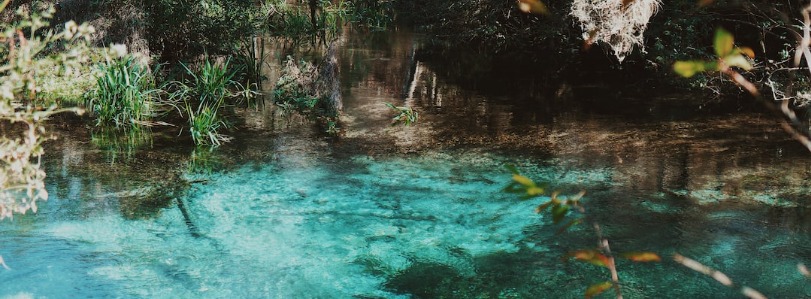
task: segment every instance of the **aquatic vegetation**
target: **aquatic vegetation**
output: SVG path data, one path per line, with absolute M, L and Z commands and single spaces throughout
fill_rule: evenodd
M 87 93 L 85 105 L 90 113 L 95 117 L 97 126 L 107 125 L 111 124 L 120 127 L 148 125 L 155 112 L 157 90 L 155 86 L 155 81 L 151 72 L 132 55 L 125 55 L 121 57 L 110 58 L 100 66 L 100 71 L 94 88 Z
M 385 103 L 385 105 L 394 111 L 398 113 L 392 120 L 392 126 L 399 124 L 401 124 L 405 126 L 409 126 L 417 122 L 419 118 L 419 113 L 410 107 L 399 107 L 394 105 L 390 103 Z
M 350 6 L 346 9 L 350 20 L 354 23 L 363 26 L 368 26 L 374 28 L 384 28 L 389 26 L 394 20 L 393 16 L 395 15 L 394 6 L 394 1 L 364 0 L 358 0 L 354 1 L 346 1 L 346 5 Z
M 263 74 L 263 68 L 267 63 L 267 59 L 265 49 L 263 45 L 264 38 L 260 37 L 251 37 L 244 40 L 241 44 L 238 52 L 234 57 L 234 65 L 238 66 L 238 71 L 235 77 L 235 81 L 244 82 L 246 89 L 251 90 L 257 90 L 261 87 L 264 80 L 267 79 Z
M 173 81 L 168 84 L 167 89 L 171 90 L 169 98 L 185 113 L 188 120 L 190 134 L 196 145 L 219 145 L 223 142 L 228 141 L 229 137 L 220 133 L 221 130 L 228 128 L 228 124 L 222 116 L 222 109 L 226 104 L 227 99 L 239 98 L 245 92 L 231 90 L 236 89 L 242 89 L 241 85 L 233 79 L 237 72 L 230 67 L 230 58 L 220 64 L 213 62 L 211 57 L 207 56 L 196 71 L 181 63 L 188 77 L 183 81 Z
M 310 15 L 311 11 L 301 6 L 287 4 L 286 1 L 277 0 L 265 2 L 267 7 L 273 7 L 273 12 L 267 20 L 269 31 L 273 34 L 287 36 L 298 36 L 310 34 L 314 34 L 320 32 L 334 34 L 340 30 L 343 23 L 349 20 L 350 8 L 345 1 L 336 1 L 338 2 L 320 0 L 315 2 L 315 15 Z
M 147 147 L 153 143 L 151 127 L 138 125 L 122 128 L 108 127 L 102 126 L 91 131 L 91 143 L 103 150 L 106 154 L 107 161 L 111 163 L 115 163 L 122 159 L 128 159 L 132 158 L 136 151 L 140 148 Z

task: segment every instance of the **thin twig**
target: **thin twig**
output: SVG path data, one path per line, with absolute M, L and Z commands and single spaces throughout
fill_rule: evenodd
M 623 298 L 621 290 L 619 283 L 619 279 L 614 257 L 613 256 L 607 239 L 603 238 L 601 230 L 599 224 L 595 223 L 594 226 L 599 242 L 599 246 L 603 249 L 605 253 L 608 258 L 608 263 L 607 267 L 610 269 L 611 276 L 617 299 L 621 299 Z
M 735 286 L 731 279 L 724 273 L 704 265 L 699 262 L 676 253 L 672 256 L 674 261 L 690 269 L 708 276 L 714 279 L 720 283 L 728 287 L 734 288 Z M 742 286 L 740 291 L 745 296 L 752 299 L 766 299 L 768 298 L 756 290 L 746 286 Z

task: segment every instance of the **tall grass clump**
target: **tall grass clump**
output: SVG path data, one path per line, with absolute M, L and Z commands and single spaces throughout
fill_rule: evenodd
M 354 1 L 348 2 L 346 10 L 352 22 L 358 24 L 367 26 L 373 28 L 384 28 L 388 26 L 393 22 L 394 10 L 394 1 L 366 0 L 356 0 Z
M 333 34 L 338 32 L 344 22 L 350 20 L 350 5 L 345 1 L 331 2 L 333 1 L 319 1 L 317 5 L 318 12 L 313 20 L 309 10 L 305 7 L 296 5 L 289 5 L 284 1 L 275 0 L 266 2 L 265 7 L 272 8 L 265 10 L 270 11 L 269 16 L 266 20 L 269 30 L 272 34 L 284 36 L 297 36 L 316 33 L 320 32 Z
M 267 58 L 264 45 L 263 46 L 264 39 L 261 37 L 252 37 L 243 41 L 238 52 L 235 56 L 234 63 L 239 70 L 235 76 L 235 80 L 244 83 L 246 88 L 253 90 L 259 90 L 263 82 L 266 78 L 263 74 L 263 68 L 267 62 Z
M 224 129 L 228 129 L 228 125 L 222 116 L 221 110 L 226 104 L 226 99 L 238 97 L 242 94 L 231 90 L 242 87 L 233 79 L 237 72 L 230 69 L 230 58 L 221 64 L 214 63 L 207 57 L 195 72 L 185 64 L 181 64 L 185 70 L 187 78 L 183 81 L 176 81 L 172 83 L 174 91 L 170 95 L 170 99 L 176 102 L 182 112 L 186 114 L 192 139 L 198 145 L 212 145 L 217 146 L 230 139 L 219 132 Z
M 152 75 L 147 68 L 131 55 L 127 55 L 120 58 L 108 60 L 100 66 L 100 73 L 96 81 L 96 86 L 87 94 L 86 107 L 95 117 L 97 126 L 112 124 L 118 127 L 144 125 L 148 123 L 153 114 L 156 93 L 155 82 Z

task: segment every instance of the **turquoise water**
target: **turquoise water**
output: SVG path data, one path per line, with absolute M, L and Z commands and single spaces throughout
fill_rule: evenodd
M 675 251 L 692 256 L 775 298 L 811 296 L 810 284 L 796 272 L 796 262 L 806 260 L 811 252 L 807 228 L 780 221 L 797 210 L 746 204 L 697 206 L 680 197 L 658 194 L 619 193 L 621 182 L 611 168 L 575 169 L 562 167 L 563 162 L 465 151 L 429 152 L 381 157 L 355 156 L 340 159 L 300 150 L 288 151 L 283 161 L 256 162 L 215 173 L 191 174 L 187 179 L 197 182 L 147 218 L 127 218 L 123 208 L 130 195 L 112 192 L 93 177 L 60 176 L 49 192 L 54 195 L 38 214 L 21 216 L 0 225 L 1 253 L 13 270 L 0 272 L 1 296 L 23 295 L 35 298 L 103 297 L 110 298 L 493 298 L 578 298 L 588 284 L 606 280 L 608 273 L 590 265 L 559 260 L 567 251 L 595 246 L 593 231 L 585 225 L 560 235 L 545 219 L 532 212 L 536 202 L 520 201 L 500 191 L 510 176 L 500 167 L 507 162 L 516 163 L 524 173 L 538 179 L 553 180 L 563 189 L 576 187 L 594 191 L 584 199 L 616 251 L 653 250 L 667 256 Z M 736 297 L 735 293 L 669 261 L 653 265 L 619 262 L 624 292 L 628 298 L 675 297 Z
M 584 190 L 588 221 L 599 223 L 614 252 L 656 251 L 665 259 L 661 264 L 637 264 L 622 260 L 617 264 L 625 298 L 741 298 L 738 293 L 669 260 L 673 253 L 681 253 L 728 274 L 738 284 L 751 286 L 772 298 L 811 298 L 811 283 L 796 270 L 797 263 L 811 264 L 811 214 L 809 208 L 811 158 L 768 117 L 757 113 L 696 104 L 683 97 L 608 97 L 592 88 L 516 88 L 538 80 L 524 76 L 460 85 L 453 74 L 454 57 L 445 57 L 444 65 L 421 59 L 419 39 L 406 32 L 385 32 L 365 36 L 349 35 L 340 53 L 342 92 L 344 99 L 343 137 L 325 138 L 306 122 L 279 118 L 269 109 L 238 110 L 244 131 L 232 133 L 235 141 L 213 151 L 195 150 L 177 140 L 177 133 L 158 128 L 149 143 L 119 151 L 88 143 L 90 134 L 75 128 L 47 147 L 49 198 L 35 215 L 22 215 L 0 223 L 0 254 L 12 270 L 0 270 L 0 298 L 582 298 L 585 287 L 609 279 L 606 269 L 560 258 L 572 250 L 597 247 L 591 225 L 576 226 L 562 234 L 546 217 L 532 213 L 539 200 L 523 201 L 501 191 L 511 178 L 503 165 L 512 164 L 531 179 L 552 182 L 552 190 L 574 193 Z M 391 127 L 385 101 L 417 108 L 422 118 L 414 127 Z

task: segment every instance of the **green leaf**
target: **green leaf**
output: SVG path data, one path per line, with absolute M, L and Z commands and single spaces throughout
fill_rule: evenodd
M 513 174 L 513 181 L 514 181 L 528 188 L 533 187 L 537 186 L 536 185 L 532 180 L 526 177 L 519 174 Z
M 630 252 L 622 254 L 622 256 L 632 261 L 637 262 L 660 262 L 661 260 L 660 256 L 658 254 L 651 252 Z
M 504 167 L 513 174 L 519 174 L 519 172 L 515 166 L 511 164 L 508 164 L 504 166 Z
M 718 28 L 716 31 L 714 41 L 714 48 L 716 53 L 719 58 L 725 57 L 732 53 L 734 46 L 734 38 L 732 34 L 722 28 Z
M 592 285 L 593 286 L 588 287 L 585 293 L 585 298 L 588 299 L 600 294 L 613 287 L 613 283 L 610 281 L 607 281 L 600 283 Z
M 552 206 L 552 209 L 553 223 L 557 224 L 558 223 L 565 217 L 569 210 L 569 206 L 560 204 L 559 204 Z
M 725 64 L 731 67 L 738 67 L 740 68 L 748 71 L 752 69 L 753 67 L 751 64 L 743 55 L 738 54 L 736 55 L 730 55 L 723 58 Z
M 675 72 L 681 76 L 687 78 L 691 77 L 698 73 L 710 70 L 717 70 L 717 64 L 713 62 L 709 62 L 697 60 L 690 61 L 678 61 L 674 63 L 673 68 L 674 72 Z
M 540 187 L 536 186 L 532 186 L 532 187 L 527 188 L 527 196 L 533 197 L 536 196 L 541 195 L 544 193 L 544 189 Z

